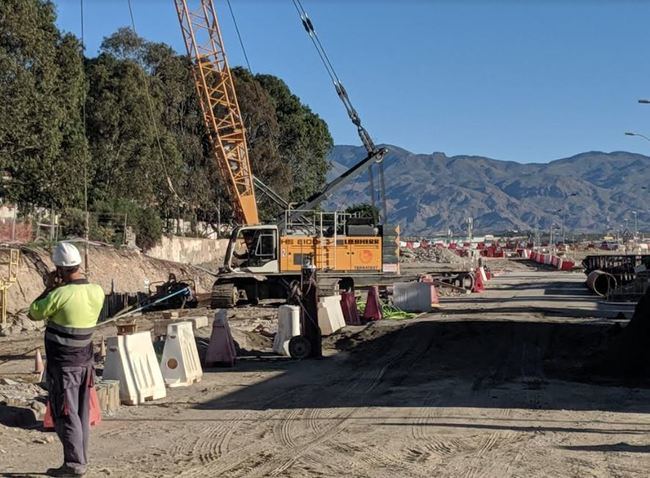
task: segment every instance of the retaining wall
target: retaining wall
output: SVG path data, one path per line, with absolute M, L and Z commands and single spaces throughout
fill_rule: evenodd
M 192 238 L 176 236 L 163 236 L 160 244 L 149 250 L 146 255 L 159 259 L 188 264 L 200 264 L 213 263 L 222 264 L 229 239 L 214 239 Z

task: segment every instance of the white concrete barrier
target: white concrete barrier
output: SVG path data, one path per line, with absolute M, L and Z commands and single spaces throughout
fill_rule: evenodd
M 169 387 L 189 386 L 193 383 L 200 382 L 202 377 L 202 370 L 194 336 L 192 328 L 192 321 L 169 324 L 161 362 L 161 369 L 165 384 Z
M 102 379 L 111 380 L 118 380 L 120 384 L 120 399 L 124 404 L 135 405 L 148 401 L 166 397 L 166 390 L 160 367 L 157 360 L 151 339 L 151 335 L 148 331 L 125 335 L 107 338 L 107 355 Z
M 406 312 L 429 312 L 433 309 L 432 304 L 432 297 L 431 284 L 423 282 L 396 282 L 393 286 L 393 304 L 398 308 Z
M 182 317 L 181 319 L 184 321 L 188 321 L 192 323 L 193 329 L 195 331 L 198 329 L 208 327 L 209 325 L 208 317 L 204 315 L 202 316 L 194 316 Z
M 290 339 L 295 336 L 300 335 L 301 331 L 300 320 L 300 306 L 281 305 L 278 310 L 278 330 L 274 339 L 273 347 L 273 351 L 279 355 L 290 356 L 288 347 Z
M 168 319 L 158 319 L 154 320 L 154 324 L 153 333 L 154 337 L 159 337 L 167 335 L 169 325 L 171 324 L 183 322 L 191 322 L 193 331 L 195 331 L 201 328 L 208 327 L 209 323 L 207 316 L 188 316 L 188 317 Z
M 318 324 L 322 335 L 325 336 L 333 334 L 345 326 L 345 321 L 342 310 L 340 296 L 336 295 L 337 296 L 327 296 L 319 298 L 318 309 Z

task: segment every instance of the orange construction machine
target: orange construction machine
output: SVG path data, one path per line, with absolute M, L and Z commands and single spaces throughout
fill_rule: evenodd
M 211 302 L 213 307 L 231 307 L 242 301 L 253 303 L 269 298 L 286 298 L 292 281 L 299 279 L 301 268 L 307 263 L 315 265 L 319 272 L 319 279 L 323 287 L 348 290 L 357 285 L 378 283 L 384 275 L 398 275 L 398 230 L 369 219 L 338 211 L 326 212 L 316 210 L 320 203 L 358 174 L 367 171 L 371 174 L 371 166 L 382 162 L 387 150 L 374 145 L 350 103 L 345 90 L 336 77 L 335 86 L 368 151 L 368 156 L 295 209 L 290 206 L 254 176 L 250 166 L 245 129 L 214 6 L 212 0 L 174 0 L 187 50 L 193 65 L 193 74 L 216 165 L 227 187 L 236 219 L 240 225 L 233 232 L 227 249 L 223 267 L 216 277 Z M 276 224 L 260 224 L 256 196 L 256 187 L 286 208 L 283 216 Z M 304 26 L 310 35 L 315 34 L 310 20 L 300 11 Z

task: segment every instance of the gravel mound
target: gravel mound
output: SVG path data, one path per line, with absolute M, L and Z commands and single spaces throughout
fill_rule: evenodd
M 427 262 L 451 264 L 459 264 L 464 262 L 463 259 L 454 252 L 446 248 L 434 247 L 427 248 L 418 248 L 416 249 L 400 248 L 400 261 L 406 263 L 423 262 Z

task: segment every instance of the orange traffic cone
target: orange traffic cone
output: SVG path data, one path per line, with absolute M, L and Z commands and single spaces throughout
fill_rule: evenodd
M 37 350 L 36 348 L 35 359 L 34 374 L 38 374 L 40 379 L 40 377 L 42 377 L 44 370 L 44 366 L 40 348 L 38 348 Z
M 379 294 L 377 286 L 372 286 L 368 291 L 366 305 L 364 310 L 363 317 L 364 322 L 377 321 L 383 318 L 381 305 L 379 299 Z
M 102 420 L 101 417 L 101 406 L 98 395 L 94 387 L 90 387 L 89 406 L 89 422 L 91 427 L 93 427 L 100 424 Z M 47 430 L 55 430 L 55 421 L 51 409 L 49 398 L 46 404 L 46 411 L 43 420 L 43 428 Z

